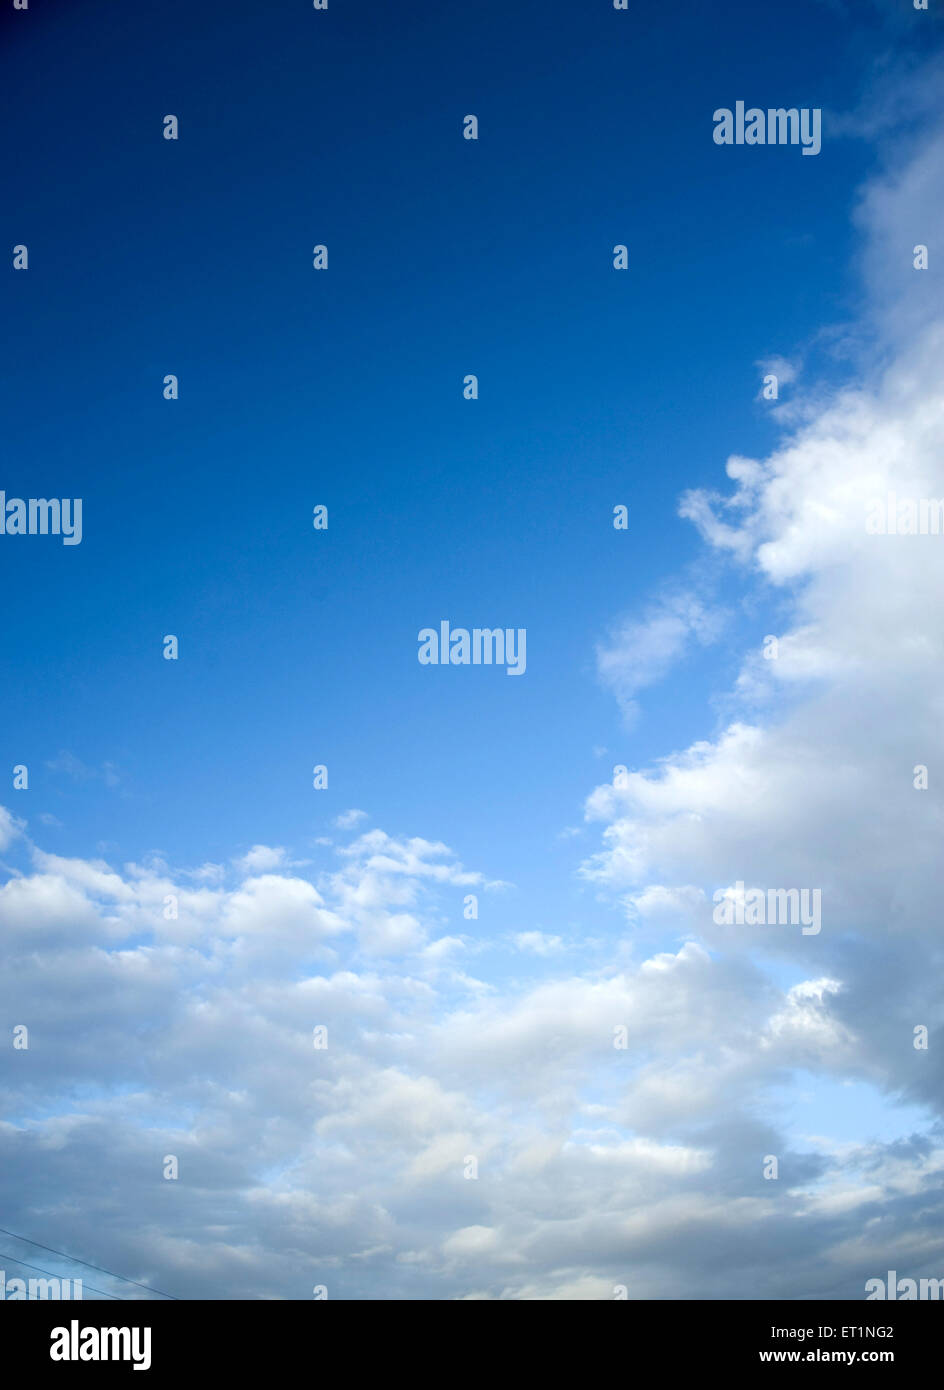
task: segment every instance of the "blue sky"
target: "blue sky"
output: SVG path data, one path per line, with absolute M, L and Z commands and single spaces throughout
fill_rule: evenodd
M 619 1009 L 659 974 L 668 955 L 683 978 L 663 1008 L 692 1018 L 681 1054 L 638 1038 L 635 1108 L 611 1076 L 573 1084 L 610 1143 L 663 1144 L 662 1174 L 735 1170 L 719 1126 L 757 1125 L 757 1150 L 914 1141 L 923 1154 L 929 1089 L 878 1061 L 855 1062 L 857 1029 L 892 951 L 882 906 L 895 898 L 893 855 L 867 894 L 853 868 L 869 794 L 886 803 L 884 760 L 864 735 L 896 706 L 868 633 L 886 631 L 890 642 L 928 615 L 883 611 L 883 595 L 939 582 L 928 548 L 885 575 L 851 541 L 818 539 L 811 517 L 843 516 L 861 448 L 829 493 L 833 410 L 898 421 L 880 373 L 920 374 L 919 331 L 941 310 L 934 259 L 916 290 L 910 247 L 933 239 L 940 8 L 801 0 L 704 6 L 482 0 L 429 7 L 332 0 L 326 14 L 300 3 L 46 5 L 4 17 L 5 243 L 29 245 L 29 271 L 7 273 L 3 313 L 13 351 L 1 388 L 7 497 L 82 497 L 82 545 L 4 536 L 1 767 L 29 766 L 29 791 L 0 794 L 12 964 L 72 973 L 89 993 L 79 1017 L 55 993 L 39 1031 L 72 1051 L 64 1073 L 9 1079 L 5 1112 L 23 1129 L 5 1139 L 19 1162 L 35 1125 L 91 1126 L 75 1143 L 75 1175 L 95 1164 L 90 1104 L 136 1153 L 153 1120 L 199 1146 L 207 1190 L 232 1203 L 232 1244 L 282 1245 L 245 1194 L 265 1173 L 295 1173 L 290 1193 L 267 1189 L 275 1208 L 320 1191 L 307 1168 L 350 1139 L 357 1087 L 457 1088 L 501 1129 L 503 1074 L 542 988 L 554 1013 L 624 981 Z M 451 1189 L 427 1193 L 431 1230 L 417 1234 L 422 1194 L 399 1194 L 401 1227 L 346 1236 L 333 1217 L 331 1255 L 345 1297 L 380 1297 L 390 1277 L 354 1248 L 395 1250 L 404 1296 L 604 1297 L 610 1255 L 583 1269 Z M 271 1001 L 241 995 L 248 961 L 274 988 L 337 980 L 345 970 L 389 1018 L 336 1004 L 359 1080 L 337 1075 L 242 1172 L 195 1137 L 222 1093 L 255 1095 L 258 1077 L 226 1078 L 228 1030 L 274 1027 Z M 228 1273 L 191 1209 L 207 1267 L 156 1242 L 112 1245 L 26 1188 L 19 1222 L 191 1295 L 302 1297 L 300 1275 Z M 710 929 L 711 892 L 740 878 L 821 883 L 836 907 L 829 940 L 730 942 Z M 417 663 L 417 631 L 452 623 L 527 629 L 527 674 Z M 719 148 L 712 113 L 739 101 L 823 109 L 823 148 Z M 770 1073 L 749 1083 L 723 1056 L 707 1062 L 718 1016 L 742 1016 L 776 1052 Z M 509 1028 L 508 1052 L 459 1082 L 426 1067 L 454 1035 Z M 97 953 L 136 954 L 143 973 L 140 1018 L 109 1013 L 109 988 L 97 1007 Z M 554 1075 L 528 1130 L 524 1171 L 544 1143 L 582 1146 Z M 662 1077 L 719 1091 L 715 1116 L 670 1119 L 652 1099 Z M 929 763 L 927 705 L 899 711 L 902 758 Z M 754 660 L 766 633 L 791 633 L 797 659 L 782 680 Z M 176 1090 L 158 1063 L 131 1060 L 130 1028 L 194 1080 Z M 197 894 L 166 941 L 157 908 L 168 883 Z M 769 1291 L 806 1296 L 804 1260 L 821 1254 L 814 1218 L 809 1248 Z M 767 461 L 732 513 L 730 455 Z M 923 1022 L 913 977 L 903 968 L 889 1012 Z M 741 825 L 702 781 L 760 798 Z M 667 1254 L 649 1291 L 688 1294 L 683 1271 Z M 933 816 L 909 840 L 918 902 Z M 463 967 L 435 978 L 436 942 L 460 940 Z M 758 394 L 771 362 L 784 384 L 773 409 Z M 734 1253 L 727 1296 L 754 1295 Z M 624 800 L 609 784 L 623 763 L 638 779 Z M 334 956 L 333 934 L 361 932 L 351 956 Z M 811 1184 L 836 1178 L 825 1159 L 801 1170 Z M 828 834 L 848 815 L 849 844 L 829 846 Z M 312 270 L 312 245 L 329 246 L 329 270 Z M 312 790 L 312 765 L 329 766 L 329 789 Z M 397 1200 L 365 1172 L 359 1192 Z M 480 894 L 480 919 L 463 919 L 465 894 Z M 901 226 L 902 287 L 888 229 Z M 180 638 L 180 660 L 162 657 L 165 634 Z M 179 376 L 180 399 L 161 396 L 166 373 Z M 462 379 L 476 373 L 481 397 L 463 400 Z M 613 270 L 613 245 L 629 248 L 627 272 Z M 462 118 L 474 112 L 480 139 L 462 139 Z M 180 139 L 162 138 L 168 112 L 180 118 Z M 326 504 L 330 527 L 313 530 L 312 508 Z M 525 1261 L 512 1280 L 495 1250 Z M 182 1031 L 160 1042 L 167 1007 Z M 202 1008 L 223 1018 L 211 1045 Z M 376 1056 L 376 1036 L 410 1040 Z M 612 526 L 614 506 L 627 505 L 626 532 Z M 343 1214 L 349 1194 L 316 1198 Z M 731 726 L 757 730 L 757 741 L 729 738 Z
M 94 57 L 79 63 L 90 20 L 79 8 L 44 24 L 34 61 L 18 62 L 5 98 L 21 114 L 7 198 L 6 239 L 29 239 L 34 273 L 13 278 L 6 299 L 18 365 L 5 381 L 11 427 L 8 495 L 32 495 L 32 485 L 86 499 L 82 550 L 3 554 L 26 596 L 9 615 L 4 645 L 23 681 L 8 693 L 7 760 L 44 764 L 51 734 L 89 765 L 116 764 L 122 781 L 107 797 L 85 796 L 60 845 L 75 852 L 120 833 L 121 852 L 220 853 L 239 842 L 294 840 L 349 804 L 417 825 L 436 806 L 432 834 L 508 860 L 497 876 L 512 878 L 535 860 L 546 875 L 549 840 L 577 812 L 601 744 L 636 765 L 702 731 L 703 696 L 726 679 L 725 660 L 693 661 L 693 688 L 650 696 L 645 726 L 628 738 L 610 701 L 595 688 L 592 639 L 697 556 L 697 539 L 675 513 L 680 488 L 711 481 L 726 449 L 761 450 L 772 435 L 757 404 L 758 359 L 804 341 L 849 293 L 847 199 L 865 163 L 857 143 L 832 141 L 816 160 L 713 146 L 711 110 L 755 89 L 795 104 L 850 104 L 857 72 L 838 90 L 829 53 L 847 50 L 849 24 L 819 5 L 791 8 L 795 45 L 783 44 L 783 13 L 735 5 L 724 19 L 685 5 L 678 24 L 568 5 L 446 7 L 434 17 L 363 4 L 312 15 L 299 5 L 263 25 L 257 5 L 138 8 L 94 29 Z M 455 623 L 528 627 L 528 680 L 425 671 L 415 663 L 415 631 L 446 615 Z M 37 770 L 33 786 L 52 812 L 76 790 Z M 176 669 L 160 660 L 163 633 L 178 633 L 184 656 Z M 309 766 L 329 763 L 329 793 L 311 798 Z M 465 111 L 480 112 L 480 142 L 460 139 Z M 310 247 L 329 244 L 329 273 L 312 273 Z M 159 139 L 166 110 L 181 117 L 180 141 Z M 313 503 L 329 505 L 329 533 L 312 533 Z M 614 243 L 630 247 L 631 272 L 613 272 Z M 612 507 L 631 507 L 629 532 L 612 531 Z M 465 373 L 480 376 L 480 400 L 462 400 Z M 180 377 L 180 400 L 162 400 L 163 375 Z M 43 80 L 42 120 L 31 95 Z M 815 52 L 800 36 L 816 24 Z

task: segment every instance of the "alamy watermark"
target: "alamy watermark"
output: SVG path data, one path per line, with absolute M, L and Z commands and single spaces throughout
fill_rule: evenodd
M 33 1278 L 25 1279 L 16 1277 L 8 1279 L 4 1270 L 0 1269 L 0 1301 L 17 1301 L 21 1300 L 82 1301 L 82 1279 L 69 1280 L 52 1277 L 40 1279 Z
M 68 1326 L 54 1327 L 51 1331 L 49 1356 L 53 1361 L 86 1362 L 131 1362 L 134 1371 L 151 1369 L 151 1359 L 152 1327 L 113 1326 L 109 1327 L 82 1326 L 78 1319 L 72 1319 Z
M 505 665 L 507 676 L 524 675 L 526 668 L 526 628 L 497 628 L 451 629 L 449 620 L 441 620 L 439 629 L 429 628 L 421 629 L 418 634 L 418 662 L 425 665 Z
M 719 145 L 801 145 L 803 156 L 816 155 L 821 151 L 821 108 L 797 108 L 745 109 L 744 101 L 737 101 L 733 113 L 730 108 L 718 108 L 713 115 L 715 126 L 713 133 L 714 142 Z
M 62 536 L 63 545 L 79 545 L 82 540 L 82 499 L 7 498 L 5 491 L 0 491 L 0 536 L 49 534 Z
M 885 1280 L 879 1277 L 867 1279 L 865 1286 L 868 1301 L 876 1300 L 897 1301 L 928 1300 L 939 1301 L 944 1298 L 944 1279 L 928 1278 L 921 1278 L 917 1280 L 910 1278 L 899 1278 L 896 1271 L 890 1269 Z
M 718 925 L 801 925 L 803 935 L 817 935 L 821 929 L 821 889 L 745 889 L 744 881 L 738 881 L 731 887 L 716 890 L 712 897 L 714 902 L 713 921 Z
M 899 497 L 896 492 L 889 492 L 884 499 L 878 498 L 871 501 L 865 521 L 866 533 L 872 535 L 944 535 L 944 499 Z

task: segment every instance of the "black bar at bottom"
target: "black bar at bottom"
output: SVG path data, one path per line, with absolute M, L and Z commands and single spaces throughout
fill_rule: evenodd
M 28 1377 L 40 1374 L 65 1383 L 74 1376 L 127 1374 L 168 1383 L 183 1371 L 246 1379 L 255 1374 L 316 1377 L 347 1364 L 345 1375 L 368 1376 L 375 1357 L 377 1374 L 408 1373 L 409 1379 L 437 1381 L 480 1368 L 490 1377 L 513 1356 L 530 1365 L 529 1377 L 545 1363 L 560 1375 L 561 1342 L 589 1377 L 602 1349 L 623 1368 L 644 1367 L 650 1376 L 696 1370 L 703 1373 L 749 1370 L 762 1377 L 770 1369 L 910 1370 L 915 1373 L 935 1360 L 943 1312 L 938 1302 L 613 1301 L 603 1312 L 583 1303 L 549 1308 L 533 1307 L 513 1315 L 508 1307 L 433 1302 L 328 1301 L 296 1302 L 171 1302 L 128 1300 L 126 1308 L 115 1302 L 18 1302 L 2 1306 L 0 1318 L 4 1371 Z

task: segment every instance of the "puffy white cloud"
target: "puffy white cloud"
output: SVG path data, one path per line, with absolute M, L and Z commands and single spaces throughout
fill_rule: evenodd
M 246 854 L 234 861 L 237 867 L 248 874 L 262 874 L 280 869 L 286 862 L 286 850 L 282 847 L 274 847 L 258 844 L 252 847 Z
M 677 1056 L 662 1038 L 658 1058 L 634 1073 L 622 1113 L 660 1133 L 725 1112 L 747 1134 L 750 1097 L 802 1069 L 823 1079 L 874 1086 L 889 1115 L 902 1100 L 923 1107 L 925 1132 L 898 1146 L 913 1193 L 892 1182 L 880 1152 L 853 1145 L 840 1162 L 863 1167 L 862 1178 L 832 1175 L 821 1165 L 839 1160 L 824 1147 L 798 1213 L 815 1218 L 838 1281 L 826 1287 L 832 1297 L 864 1249 L 837 1227 L 864 1206 L 881 1213 L 882 1239 L 869 1244 L 868 1260 L 917 1259 L 914 1232 L 919 1202 L 936 1231 L 920 1252 L 923 1274 L 942 1264 L 940 1185 L 932 1125 L 941 1123 L 942 1068 L 933 1052 L 914 1048 L 914 1028 L 925 1024 L 938 1041 L 944 1033 L 944 1009 L 930 980 L 943 965 L 937 920 L 944 882 L 942 808 L 935 780 L 944 763 L 944 638 L 937 615 L 944 601 L 944 535 L 872 535 L 865 523 L 874 498 L 944 498 L 942 465 L 944 300 L 910 259 L 916 230 L 939 222 L 944 184 L 944 143 L 935 135 L 866 191 L 859 210 L 871 302 L 856 339 L 858 382 L 813 396 L 791 414 L 789 436 L 765 459 L 729 458 L 730 490 L 686 493 L 680 508 L 755 607 L 769 602 L 779 649 L 771 661 L 749 648 L 733 656 L 739 670 L 725 706 L 733 713 L 717 734 L 589 794 L 586 821 L 603 826 L 601 847 L 582 866 L 585 878 L 623 905 L 634 928 L 674 912 L 678 930 L 709 946 L 715 966 L 740 960 L 765 974 L 770 990 L 745 980 L 738 1007 L 745 1031 L 742 1043 Z M 735 883 L 822 890 L 822 933 L 814 938 L 788 926 L 726 926 L 713 922 L 712 894 Z M 801 1288 L 805 1261 L 794 1251 L 787 1259 L 794 1287 Z M 929 768 L 929 790 L 915 789 L 916 766 Z M 784 990 L 772 982 L 795 970 L 803 976 Z M 718 1156 L 726 1163 L 736 1151 L 726 1144 Z M 763 999 L 765 1019 L 748 1006 Z
M 443 879 L 427 872 L 430 863 L 456 865 L 448 851 L 384 837 L 382 851 L 399 869 L 379 877 L 372 843 L 317 886 L 287 871 L 193 890 L 187 873 L 66 860 L 35 851 L 33 871 L 4 885 L 0 1008 L 31 1029 L 18 1078 L 5 1082 L 0 1158 L 21 1200 L 39 1208 L 70 1194 L 70 1244 L 91 1259 L 180 1294 L 307 1297 L 316 1281 L 352 1296 L 422 1296 L 434 1288 L 452 1297 L 594 1296 L 602 1281 L 627 1280 L 628 1249 L 642 1239 L 662 1252 L 666 1288 L 678 1274 L 668 1235 L 683 1183 L 698 1221 L 723 1230 L 728 1177 L 716 1162 L 717 1136 L 701 1141 L 680 1133 L 711 1118 L 680 1103 L 685 1086 L 703 1098 L 709 1076 L 735 1078 L 735 1096 L 754 1096 L 764 1052 L 801 1050 L 806 1062 L 815 1030 L 791 1020 L 791 996 L 761 988 L 747 967 L 715 962 L 694 942 L 622 970 L 486 991 L 450 973 L 442 991 L 428 979 L 428 946 L 377 969 L 365 969 L 359 935 L 364 901 L 375 915 L 385 910 L 381 881 L 399 898 L 408 880 L 417 921 L 431 928 Z M 681 1086 L 675 1113 L 645 1113 L 645 1060 L 655 1044 L 665 1066 L 676 1060 Z M 162 1164 L 169 1152 L 181 1162 L 172 1224 L 168 1224 Z M 50 1235 L 33 1211 L 13 1208 L 10 1228 Z M 167 922 L 161 910 L 165 890 L 177 893 L 181 917 Z M 317 951 L 346 952 L 352 965 L 339 968 Z

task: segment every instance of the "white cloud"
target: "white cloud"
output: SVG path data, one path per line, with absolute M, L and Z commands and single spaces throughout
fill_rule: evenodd
M 467 1256 L 478 1256 L 486 1253 L 491 1254 L 500 1248 L 500 1239 L 498 1231 L 485 1226 L 470 1226 L 456 1232 L 443 1242 L 443 1252 L 448 1256 L 462 1257 Z
M 548 956 L 558 953 L 563 949 L 563 939 L 557 935 L 550 935 L 540 931 L 533 930 L 525 932 L 517 933 L 514 937 L 515 946 L 522 952 L 530 952 L 543 956 Z
M 245 855 L 234 861 L 237 867 L 248 874 L 266 873 L 277 870 L 286 864 L 286 850 L 281 847 L 270 847 L 257 843 Z
M 5 851 L 22 832 L 24 827 L 23 822 L 14 817 L 6 808 L 0 806 L 0 852 Z
M 286 872 L 254 876 L 233 891 L 160 868 L 114 868 L 35 852 L 33 872 L 0 888 L 0 1009 L 31 1028 L 30 1087 L 6 1111 L 21 1117 L 0 1127 L 0 1158 L 12 1188 L 40 1205 L 71 1195 L 70 1247 L 182 1295 L 307 1297 L 312 1262 L 337 1296 L 424 1296 L 511 1298 L 593 1297 L 600 1284 L 631 1283 L 641 1258 L 649 1272 L 643 1295 L 698 1291 L 710 1245 L 720 1239 L 733 1253 L 713 1288 L 770 1294 L 815 1286 L 822 1238 L 795 1220 L 823 1164 L 838 1163 L 852 1197 L 832 1240 L 854 1240 L 860 1190 L 876 1188 L 887 1211 L 902 1201 L 900 1171 L 850 1180 L 850 1157 L 790 1158 L 808 1189 L 757 1195 L 752 1154 L 790 1149 L 753 1117 L 769 1085 L 790 1067 L 875 1073 L 875 1060 L 836 1009 L 844 994 L 825 976 L 782 991 L 763 981 L 752 965 L 713 958 L 695 942 L 627 966 L 564 976 L 530 988 L 428 975 L 462 939 L 447 937 L 374 968 L 362 954 L 363 916 L 396 915 L 407 882 L 415 918 L 430 935 L 446 880 L 428 874 L 429 863 L 457 865 L 445 847 L 386 836 L 317 886 Z M 760 1220 L 787 1253 L 757 1286 L 750 1236 Z M 170 1231 L 161 1197 L 160 1161 L 176 1152 L 185 1173 Z M 178 893 L 181 917 L 168 923 L 160 910 L 166 890 Z M 373 862 L 380 849 L 399 868 L 385 877 Z M 20 1223 L 43 1238 L 33 1211 L 19 1211 Z M 922 1202 L 932 1203 L 936 1169 L 928 1170 Z M 326 1029 L 327 1047 L 312 1046 L 316 1026 Z M 478 1181 L 464 1177 L 471 1157 L 478 1164 Z
M 654 605 L 642 620 L 626 619 L 611 633 L 608 643 L 597 646 L 597 667 L 601 680 L 612 689 L 626 718 L 631 721 L 637 714 L 636 696 L 640 691 L 662 679 L 693 642 L 704 645 L 716 640 L 723 622 L 723 614 L 710 608 L 695 594 L 682 592 L 664 598 Z

